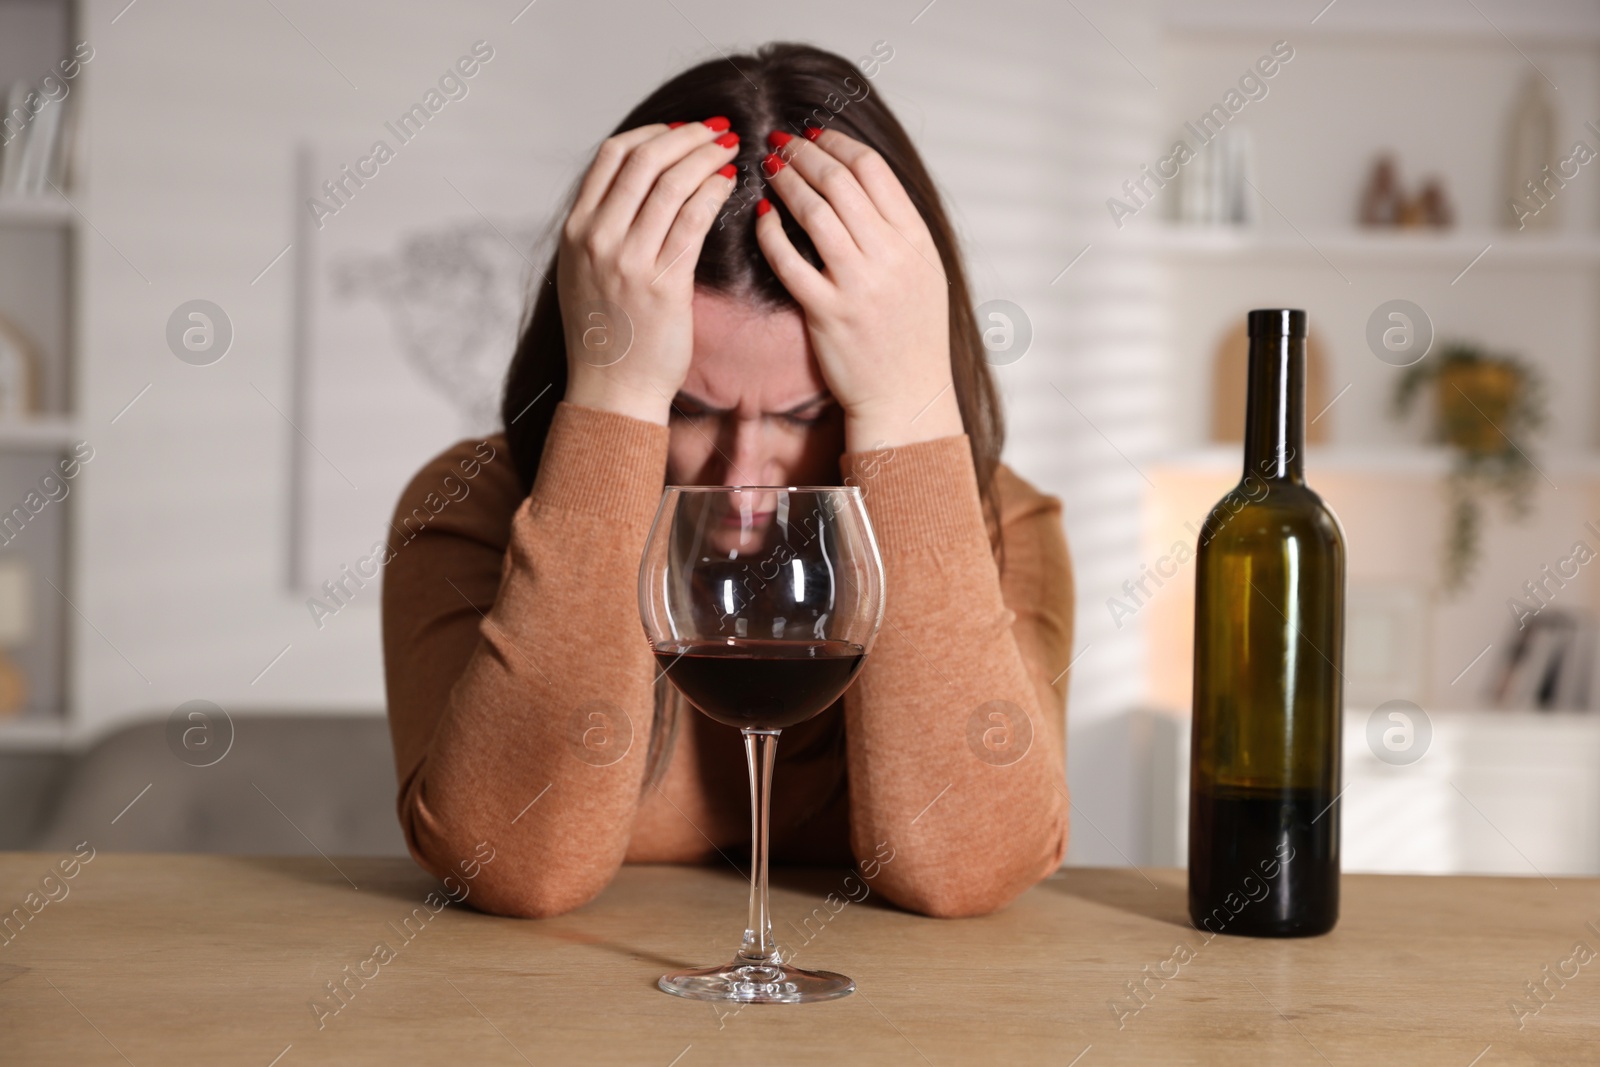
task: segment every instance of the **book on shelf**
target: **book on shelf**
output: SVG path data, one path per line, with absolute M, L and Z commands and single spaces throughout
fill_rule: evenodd
M 1505 710 L 1593 710 L 1600 695 L 1595 676 L 1600 660 L 1600 624 L 1590 612 L 1547 609 L 1529 619 L 1516 631 L 1491 687 L 1494 705 Z

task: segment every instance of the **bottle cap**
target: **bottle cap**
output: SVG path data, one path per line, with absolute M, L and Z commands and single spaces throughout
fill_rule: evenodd
M 1307 316 L 1305 310 L 1291 309 L 1259 309 L 1248 312 L 1248 336 L 1253 337 L 1285 336 L 1303 339 L 1307 334 Z

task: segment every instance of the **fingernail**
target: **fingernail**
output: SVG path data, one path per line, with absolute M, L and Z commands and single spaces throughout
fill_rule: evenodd
M 758 202 L 756 206 L 756 213 L 758 217 L 762 216 L 771 210 L 771 205 L 768 199 L 763 197 Z
M 737 171 L 735 165 L 730 163 L 720 168 L 717 173 L 722 176 L 730 180 L 735 178 Z
M 792 134 L 784 131 L 775 130 L 770 132 L 767 139 L 769 144 L 776 148 L 780 148 L 789 142 L 794 139 Z
M 713 117 L 702 120 L 703 124 L 715 131 L 724 131 L 729 129 L 730 123 L 726 117 L 722 116 L 713 116 Z
M 735 133 L 730 131 L 722 134 L 715 138 L 714 143 L 726 148 L 730 148 L 735 146 L 739 143 L 740 137 Z
M 807 126 L 804 131 L 806 138 L 814 142 L 819 138 L 822 131 L 822 127 Z
M 669 128 L 675 129 L 686 124 L 682 121 L 674 121 L 668 123 Z
M 772 177 L 785 166 L 785 161 L 776 154 L 770 152 L 762 161 L 762 167 L 763 171 L 767 177 Z

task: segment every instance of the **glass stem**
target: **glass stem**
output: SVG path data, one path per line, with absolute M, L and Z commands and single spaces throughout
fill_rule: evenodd
M 740 956 L 744 963 L 756 965 L 780 965 L 781 961 L 772 933 L 768 901 L 768 850 L 770 794 L 776 746 L 780 730 L 747 729 L 743 731 L 751 787 L 752 839 L 751 858 L 752 866 L 748 921 Z

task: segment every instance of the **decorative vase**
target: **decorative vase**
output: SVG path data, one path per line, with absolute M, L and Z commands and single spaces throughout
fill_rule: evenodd
M 1545 167 L 1555 163 L 1555 113 L 1541 76 L 1530 72 L 1513 106 L 1506 142 L 1503 181 L 1508 212 L 1502 216 L 1506 224 L 1518 229 L 1532 228 L 1547 230 L 1556 226 L 1559 212 L 1552 190 L 1543 185 Z

